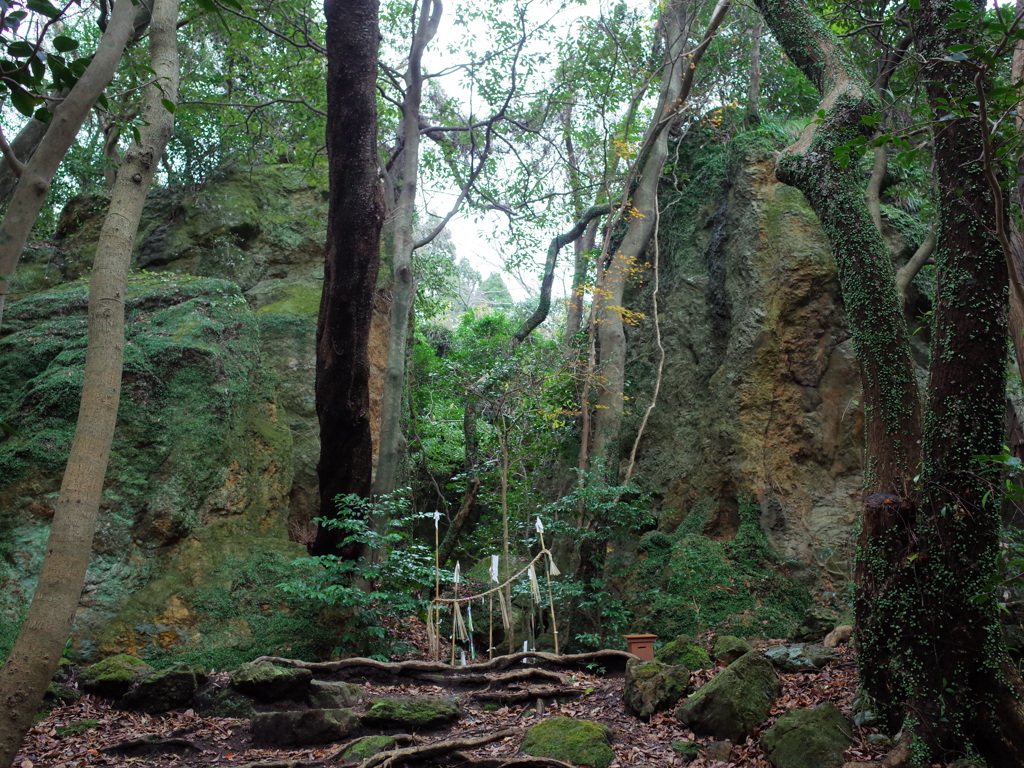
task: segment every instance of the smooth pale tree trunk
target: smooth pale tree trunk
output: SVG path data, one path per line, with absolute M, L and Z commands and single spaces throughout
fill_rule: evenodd
M 409 65 L 405 76 L 406 90 L 402 104 L 401 149 L 392 224 L 393 287 L 387 358 L 382 396 L 379 450 L 374 487 L 374 494 L 388 494 L 396 489 L 403 442 L 401 418 L 405 379 L 408 334 L 415 294 L 412 257 L 415 246 L 414 232 L 416 195 L 420 156 L 420 133 L 419 118 L 421 110 L 423 78 L 421 66 L 423 53 L 437 31 L 442 11 L 442 4 L 437 0 L 423 0 L 409 55 Z
M 112 79 L 126 45 L 135 30 L 136 9 L 130 0 L 116 0 L 113 12 L 90 64 L 63 101 L 55 109 L 50 125 L 29 162 L 25 165 L 0 227 L 0 323 L 10 286 L 9 278 L 13 276 L 29 235 L 44 202 L 53 177 L 93 105 Z
M 350 494 L 369 497 L 371 491 L 373 446 L 371 434 L 369 394 L 370 366 L 368 348 L 380 254 L 381 231 L 384 219 L 384 203 L 378 171 L 376 83 L 379 39 L 378 0 L 326 0 L 328 74 L 327 142 L 330 184 L 324 280 L 317 328 L 316 401 L 321 443 L 318 471 L 321 516 L 337 517 L 336 496 Z M 337 531 L 321 526 L 309 550 L 316 555 L 337 554 L 340 537 Z M 351 558 L 361 554 L 361 550 L 340 553 Z
M 19 162 L 23 164 L 29 161 L 35 152 L 47 130 L 48 124 L 32 117 L 24 126 L 10 143 L 12 152 Z M 17 185 L 19 169 L 12 168 L 6 158 L 0 158 L 0 203 L 7 200 Z
M 145 124 L 140 129 L 140 142 L 132 144 L 125 157 L 99 237 L 90 285 L 87 353 L 78 421 L 51 527 L 42 571 L 28 612 L 11 654 L 0 673 L 0 766 L 10 766 L 55 671 L 70 633 L 86 574 L 120 398 L 124 342 L 124 301 L 129 265 L 146 194 L 173 128 L 173 117 L 161 100 L 177 101 L 179 65 L 176 37 L 178 0 L 156 0 L 150 39 L 151 64 L 160 87 L 149 85 L 145 98 Z
M 663 166 L 668 155 L 668 129 L 691 90 L 696 67 L 730 8 L 730 0 L 718 0 L 701 43 L 689 56 L 683 57 L 687 34 L 683 23 L 684 7 L 680 1 L 666 7 L 662 17 L 665 27 L 667 60 L 663 72 L 659 104 L 645 137 L 636 168 L 636 186 L 628 204 L 621 208 L 628 230 L 617 250 L 608 256 L 603 280 L 595 291 L 596 325 L 599 352 L 596 375 L 598 392 L 593 420 L 593 436 L 589 459 L 592 467 L 601 472 L 610 483 L 617 483 L 621 431 L 624 412 L 625 361 L 626 353 L 624 291 L 631 275 L 643 268 L 641 260 L 654 232 L 658 213 L 657 193 Z

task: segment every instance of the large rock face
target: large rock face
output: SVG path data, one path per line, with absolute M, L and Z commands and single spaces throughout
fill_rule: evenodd
M 680 192 L 662 191 L 667 210 L 661 221 L 659 315 L 665 362 L 659 398 L 640 448 L 638 474 L 663 497 L 663 529 L 671 531 L 693 511 L 707 514 L 706 535 L 729 539 L 738 528 L 737 499 L 753 499 L 761 508 L 761 522 L 782 557 L 842 569 L 849 554 L 861 480 L 862 421 L 858 372 L 844 318 L 833 257 L 814 213 L 798 191 L 775 180 L 772 152 L 779 140 L 758 131 L 743 134 L 723 149 L 691 139 L 681 145 L 671 183 Z M 658 353 L 652 342 L 652 309 L 647 286 L 638 296 L 647 297 L 646 318 L 634 332 L 631 370 L 638 420 L 649 400 Z
M 123 650 L 145 654 L 227 648 L 222 656 L 203 655 L 203 662 L 227 669 L 260 653 L 309 653 L 316 640 L 302 611 L 281 610 L 275 585 L 291 576 L 289 562 L 306 553 L 301 544 L 317 511 L 316 474 L 318 435 L 313 393 L 316 319 L 321 288 L 326 196 L 324 180 L 288 165 L 232 172 L 200 189 L 157 190 L 147 202 L 135 255 L 135 268 L 126 299 L 127 333 L 124 385 L 119 419 L 84 598 L 75 626 L 76 648 L 86 656 Z M 57 244 L 26 252 L 0 332 L 0 413 L 22 433 L 0 443 L 0 627 L 0 652 L 5 651 L 34 584 L 75 421 L 85 348 L 87 285 L 79 279 L 89 268 L 106 205 L 103 194 L 73 200 L 62 216 Z M 383 368 L 386 329 L 377 323 L 373 354 Z

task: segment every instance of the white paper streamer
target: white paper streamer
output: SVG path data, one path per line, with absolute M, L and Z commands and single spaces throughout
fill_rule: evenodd
M 496 583 L 499 581 L 499 555 L 492 555 L 491 559 L 490 576 L 492 581 Z
M 542 522 L 539 516 L 536 519 L 535 527 L 538 534 L 544 534 L 544 527 Z
M 460 583 L 461 577 L 461 569 L 460 564 L 457 560 L 453 576 L 453 583 L 457 585 Z
M 531 563 L 528 568 L 528 576 L 533 597 L 535 603 L 540 604 L 541 600 L 541 595 L 534 566 Z
M 440 511 L 435 511 L 433 514 L 434 520 L 435 530 L 437 530 L 439 526 L 440 515 Z

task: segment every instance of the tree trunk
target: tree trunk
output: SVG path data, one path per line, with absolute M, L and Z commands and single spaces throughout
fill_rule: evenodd
M 752 32 L 751 62 L 750 64 L 746 111 L 744 121 L 747 126 L 754 127 L 760 124 L 759 104 L 760 98 L 761 63 L 761 41 L 764 31 L 764 19 L 759 19 Z
M 28 162 L 35 152 L 48 128 L 48 124 L 34 118 L 30 118 L 11 142 L 11 149 L 15 157 L 23 164 Z M 6 201 L 17 185 L 19 176 L 15 169 L 11 167 L 6 158 L 0 158 L 0 203 Z
M 324 279 L 317 332 L 316 404 L 320 428 L 321 448 L 318 469 L 321 516 L 336 517 L 335 497 L 348 494 L 370 497 L 373 453 L 369 411 L 370 368 L 368 346 L 380 252 L 380 236 L 384 218 L 384 205 L 378 172 L 376 79 L 379 41 L 378 0 L 324 0 L 327 24 L 328 96 L 327 137 L 330 187 Z M 340 537 L 337 531 L 321 526 L 309 550 L 316 555 L 337 553 Z M 352 551 L 343 554 L 356 557 L 360 552 Z
M 828 29 L 800 0 L 759 0 L 758 4 L 778 40 L 823 95 L 824 122 L 813 126 L 780 163 L 780 178 L 800 187 L 818 213 L 833 246 L 851 330 L 862 370 L 867 428 L 867 495 L 858 558 L 856 607 L 862 683 L 893 731 L 901 724 L 913 737 L 913 758 L 920 763 L 949 760 L 976 750 L 996 768 L 1024 765 L 1019 678 L 1004 658 L 992 598 L 997 514 L 981 505 L 983 490 L 973 455 L 997 452 L 1002 440 L 1006 270 L 996 231 L 993 202 L 980 162 L 981 138 L 976 116 L 943 121 L 936 129 L 935 162 L 940 186 L 937 267 L 939 294 L 934 311 L 933 347 L 920 488 L 916 487 L 920 410 L 892 274 L 884 247 L 864 203 L 853 166 L 844 171 L 835 161 L 835 148 L 858 135 L 861 116 L 877 111 L 876 104 Z M 952 11 L 946 0 L 923 0 L 914 13 L 917 41 L 924 55 L 929 97 L 959 104 L 976 100 L 971 75 L 959 65 L 943 60 L 953 40 L 945 25 Z
M 134 32 L 136 11 L 131 0 L 116 0 L 112 14 L 92 60 L 78 81 L 55 111 L 51 122 L 31 160 L 25 165 L 0 227 L 0 323 L 6 298 L 10 288 L 9 278 L 13 275 L 33 225 L 44 202 L 52 179 L 61 161 L 73 142 L 90 109 L 112 79 L 125 47 Z
M 1007 266 L 997 232 L 996 207 L 983 167 L 977 160 L 982 138 L 977 115 L 942 120 L 935 130 L 934 160 L 938 187 L 937 277 L 927 409 L 923 437 L 922 499 L 918 508 L 908 507 L 886 542 L 870 542 L 866 555 L 877 591 L 865 597 L 876 603 L 873 612 L 890 630 L 885 636 L 868 636 L 862 643 L 868 662 L 876 655 L 891 660 L 884 671 L 871 664 L 862 679 L 894 725 L 905 714 L 927 760 L 949 762 L 976 749 L 993 768 L 1024 765 L 1024 713 L 1021 708 L 1022 681 L 1006 660 L 994 595 L 1000 512 L 999 501 L 983 502 L 989 487 L 974 456 L 999 453 L 1003 443 L 1007 320 Z M 978 42 L 972 31 L 946 27 L 955 11 L 949 0 L 923 0 L 911 16 L 929 99 L 936 113 L 946 115 L 950 106 L 976 101 L 975 74 L 959 62 L 945 60 L 950 46 Z
M 42 570 L 26 619 L 8 660 L 0 673 L 0 766 L 10 766 L 59 662 L 68 638 L 86 574 L 120 398 L 124 341 L 124 298 L 131 257 L 146 194 L 173 128 L 173 117 L 161 100 L 177 101 L 179 74 L 176 29 L 179 0 L 156 0 L 150 39 L 151 63 L 157 84 L 146 88 L 145 124 L 140 129 L 139 140 L 128 149 L 99 238 L 90 286 L 87 353 L 78 421 L 51 527 Z
M 393 234 L 393 277 L 391 316 L 381 410 L 382 414 L 376 475 L 373 488 L 375 494 L 386 494 L 396 490 L 401 456 L 402 436 L 401 415 L 404 390 L 408 332 L 415 296 L 412 261 L 415 242 L 413 235 L 420 152 L 420 117 L 423 79 L 421 65 L 423 52 L 437 30 L 442 10 L 441 0 L 423 0 L 410 51 L 406 82 L 406 92 L 402 104 L 401 146 L 400 171 L 397 181 L 397 196 L 391 225 Z

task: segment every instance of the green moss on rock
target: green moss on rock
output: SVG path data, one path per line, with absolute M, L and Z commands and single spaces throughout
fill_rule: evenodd
M 367 710 L 361 719 L 364 725 L 388 727 L 426 728 L 437 726 L 461 718 L 462 712 L 455 699 L 450 697 L 430 696 L 405 696 L 388 699 L 369 699 Z
M 668 709 L 676 703 L 688 692 L 690 680 L 690 671 L 683 665 L 672 666 L 658 662 L 638 662 L 632 659 L 627 663 L 625 683 L 623 691 L 623 702 L 627 709 L 641 719 L 646 719 L 656 712 Z
M 729 635 L 722 635 L 717 637 L 713 650 L 713 654 L 716 661 L 727 665 L 754 649 L 747 641 L 737 637 Z
M 611 729 L 604 725 L 593 721 L 557 716 L 545 720 L 529 728 L 520 747 L 520 752 L 537 757 L 548 757 L 569 762 L 578 766 L 589 766 L 593 768 L 607 768 L 615 761 L 615 755 L 610 745 L 612 737 Z
M 714 664 L 706 650 L 701 646 L 695 643 L 689 635 L 681 635 L 656 651 L 655 656 L 657 661 L 667 665 L 680 665 L 690 670 L 699 670 L 712 668 Z
M 761 723 L 767 718 L 773 702 L 781 694 L 781 683 L 773 667 L 762 655 L 753 650 L 725 668 L 695 693 L 689 696 L 675 711 L 676 717 L 696 732 L 710 735 L 717 739 L 726 739 L 739 744 Z
M 814 709 L 801 709 L 789 710 L 770 728 L 762 736 L 762 742 L 766 755 L 775 768 L 838 768 L 844 764 L 844 751 L 852 744 L 853 725 L 834 704 L 826 703 Z
M 152 671 L 151 667 L 140 658 L 126 654 L 119 654 L 102 660 L 80 671 L 78 677 L 79 686 L 87 692 L 110 698 L 118 698 L 124 695 L 134 683 Z
M 383 735 L 374 735 L 361 738 L 345 749 L 342 755 L 343 760 L 351 762 L 361 762 L 381 752 L 391 749 L 396 745 L 396 741 L 392 737 Z

